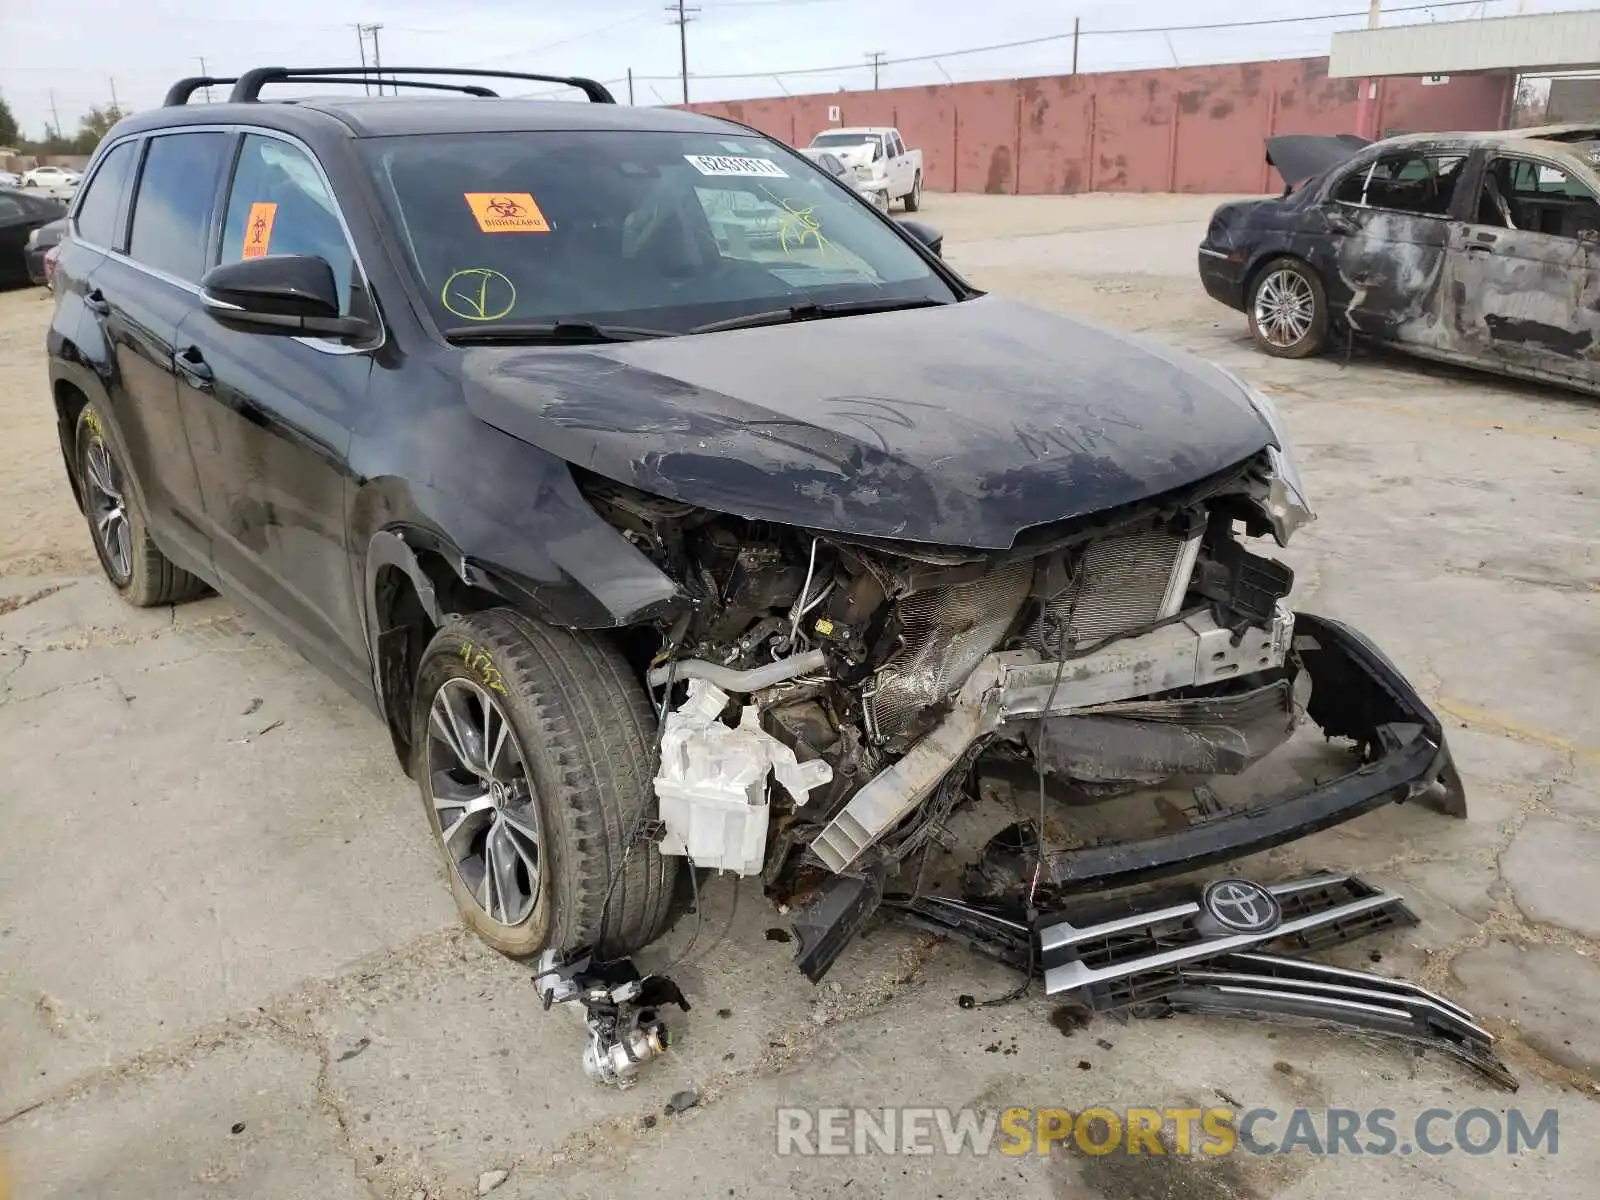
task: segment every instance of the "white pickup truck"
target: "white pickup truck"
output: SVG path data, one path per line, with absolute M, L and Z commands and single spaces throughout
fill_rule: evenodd
M 897 129 L 890 127 L 831 128 L 816 134 L 809 149 L 830 151 L 854 173 L 861 191 L 881 193 L 886 206 L 896 200 L 903 200 L 906 212 L 917 212 L 921 206 L 923 183 L 923 155 L 921 150 L 907 149 Z

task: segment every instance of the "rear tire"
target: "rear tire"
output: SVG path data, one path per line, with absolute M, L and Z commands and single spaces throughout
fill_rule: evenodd
M 913 213 L 920 210 L 922 202 L 922 174 L 919 170 L 914 177 L 913 189 L 904 197 L 904 208 L 907 213 Z
M 638 819 L 655 813 L 656 725 L 646 694 L 615 647 L 590 633 L 551 628 L 507 608 L 454 618 L 435 634 L 419 665 L 412 722 L 413 770 L 434 837 L 444 854 L 453 895 L 465 921 L 487 944 L 512 957 L 590 947 L 608 956 L 631 954 L 661 936 L 669 916 L 679 861 L 660 854 L 653 842 L 630 843 Z M 479 756 L 482 773 L 456 752 L 458 744 L 472 758 L 474 740 L 505 747 Z M 467 732 L 453 740 L 445 725 L 454 714 Z
M 179 603 L 196 598 L 210 590 L 204 581 L 172 564 L 151 539 L 145 518 L 128 496 L 128 471 L 103 433 L 103 419 L 91 402 L 80 411 L 76 427 L 77 466 L 84 509 L 95 550 L 108 580 L 128 603 L 141 608 Z
M 1318 273 L 1303 261 L 1286 256 L 1269 261 L 1255 276 L 1246 299 L 1246 310 L 1252 337 L 1262 351 L 1275 357 L 1297 359 L 1320 353 L 1326 343 L 1329 329 L 1329 315 L 1324 287 Z

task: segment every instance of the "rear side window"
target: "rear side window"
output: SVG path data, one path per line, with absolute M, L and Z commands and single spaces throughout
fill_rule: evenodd
M 283 140 L 251 134 L 243 140 L 225 214 L 220 262 L 227 263 L 267 255 L 309 255 L 322 258 L 330 264 L 340 291 L 341 311 L 348 314 L 354 269 L 354 256 L 343 230 L 334 201 L 313 159 L 300 148 Z
M 119 249 L 121 231 L 120 218 L 123 198 L 137 158 L 138 142 L 132 140 L 119 144 L 108 153 L 89 181 L 78 207 L 76 222 L 79 235 L 87 242 L 106 248 Z
M 0 222 L 8 222 L 24 219 L 28 214 L 27 209 L 20 200 L 0 193 Z
M 1530 160 L 1495 157 L 1486 168 L 1475 215 L 1478 223 L 1574 239 L 1580 236 L 1594 236 L 1600 229 L 1600 205 L 1583 181 L 1554 166 Z
M 220 177 L 225 165 L 230 136 L 222 131 L 162 135 L 150 140 L 134 206 L 129 253 L 134 260 L 191 283 L 198 281 L 205 267 L 209 235 Z
M 1445 216 L 1449 214 L 1457 182 L 1463 171 L 1466 156 L 1457 154 L 1431 155 L 1402 152 L 1384 156 L 1348 175 L 1335 186 L 1332 199 L 1349 204 L 1424 215 Z

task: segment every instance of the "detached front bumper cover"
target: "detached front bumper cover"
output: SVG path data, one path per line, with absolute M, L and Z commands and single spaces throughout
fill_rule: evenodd
M 1201 817 L 1188 827 L 1150 837 L 1045 853 L 1041 881 L 1059 896 L 1103 892 L 1160 879 L 1254 854 L 1340 824 L 1384 805 L 1425 797 L 1440 811 L 1459 818 L 1467 815 L 1464 794 L 1439 721 L 1389 659 L 1361 634 L 1340 622 L 1301 612 L 1293 618 L 1293 646 L 1313 682 L 1308 714 L 1329 738 L 1347 738 L 1355 743 L 1361 764 L 1344 776 L 1250 806 Z M 829 881 L 818 897 L 794 921 L 802 970 L 813 981 L 820 979 L 878 905 L 879 888 L 870 870 L 856 868 Z M 1003 837 L 991 842 L 979 872 L 1001 888 L 1032 875 L 1033 848 Z M 850 848 L 849 867 L 860 856 L 868 839 L 858 837 Z M 924 795 L 937 783 L 938 773 L 916 784 Z M 838 871 L 846 862 L 828 862 Z
M 1273 800 L 1201 820 L 1187 828 L 1139 840 L 1045 854 L 1043 879 L 1064 892 L 1100 891 L 1193 870 L 1262 851 L 1340 824 L 1381 806 L 1425 796 L 1444 814 L 1466 817 L 1465 797 L 1440 722 L 1388 658 L 1360 633 L 1337 621 L 1300 612 L 1296 618 L 1294 645 L 1313 682 L 1308 714 L 1327 736 L 1348 738 L 1356 743 L 1363 764 L 1347 775 Z

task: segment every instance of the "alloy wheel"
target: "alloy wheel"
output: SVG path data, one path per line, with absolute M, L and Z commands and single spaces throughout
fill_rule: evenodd
M 542 856 L 538 810 L 523 751 L 504 709 L 488 689 L 467 678 L 451 678 L 439 688 L 430 707 L 426 757 L 430 795 L 447 859 L 474 903 L 495 924 L 518 926 L 532 914 L 539 896 Z
M 104 442 L 98 435 L 89 440 L 85 455 L 86 473 L 89 493 L 88 504 L 93 523 L 93 535 L 116 585 L 122 586 L 129 582 L 132 572 L 132 536 L 128 518 L 121 473 Z
M 1297 270 L 1279 269 L 1267 276 L 1257 291 L 1254 306 L 1254 316 L 1257 327 L 1268 342 L 1280 347 L 1290 347 L 1304 339 L 1310 331 L 1315 315 L 1315 299 L 1310 282 Z

